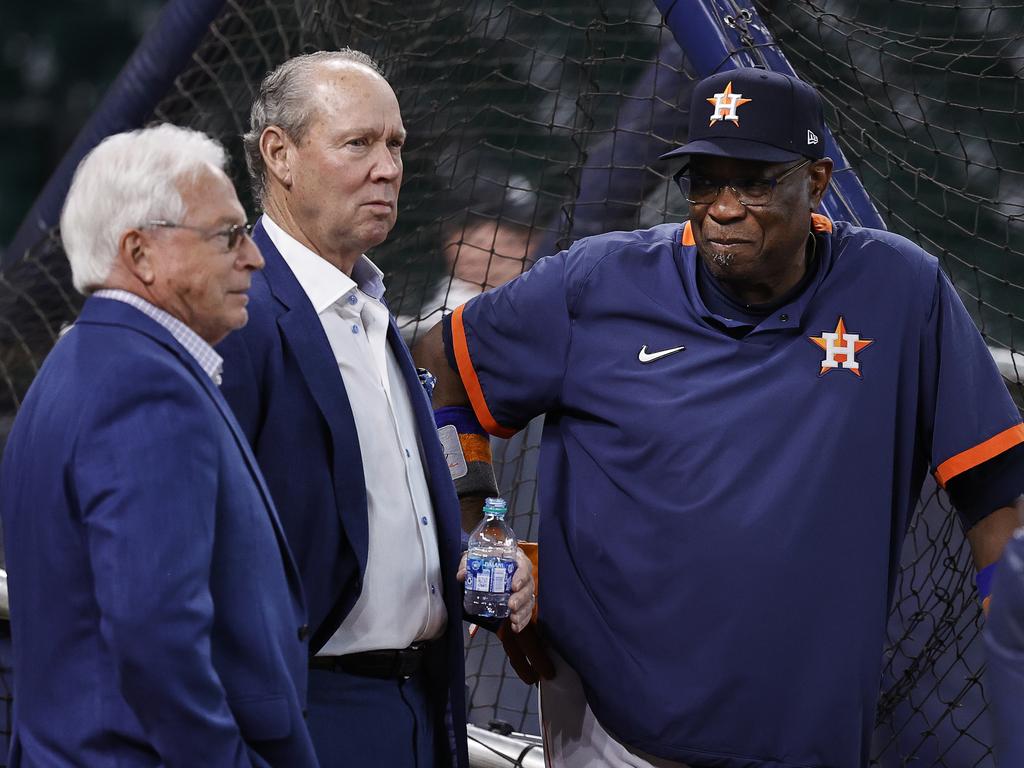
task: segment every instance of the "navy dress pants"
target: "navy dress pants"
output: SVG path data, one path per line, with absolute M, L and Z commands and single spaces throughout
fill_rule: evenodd
M 428 679 L 422 672 L 407 679 L 380 679 L 350 674 L 345 672 L 310 669 L 308 689 L 308 725 L 321 768 L 338 768 L 354 766 L 371 766 L 383 768 L 432 768 L 450 765 L 444 718 L 430 702 Z

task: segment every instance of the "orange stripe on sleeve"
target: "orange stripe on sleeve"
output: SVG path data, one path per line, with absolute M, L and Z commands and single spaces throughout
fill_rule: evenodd
M 687 221 L 683 230 L 681 244 L 685 246 L 691 246 L 695 245 L 695 241 L 693 235 L 691 223 Z
M 985 462 L 990 459 L 1024 441 L 1024 425 L 1018 424 L 1001 432 L 979 444 L 948 459 L 940 464 L 935 471 L 935 476 L 940 486 L 944 488 L 950 479 Z
M 503 438 L 508 438 L 514 435 L 516 431 L 502 426 L 495 420 L 486 403 L 478 377 L 472 363 L 468 348 L 462 316 L 465 305 L 461 305 L 453 312 L 451 327 L 453 344 L 460 377 L 476 416 L 480 423 L 490 434 Z

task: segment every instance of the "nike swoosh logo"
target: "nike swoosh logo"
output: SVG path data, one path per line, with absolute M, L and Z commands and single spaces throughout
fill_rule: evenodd
M 645 344 L 638 353 L 638 358 L 641 363 L 649 363 L 681 351 L 685 350 L 685 346 L 681 346 L 654 352 L 648 352 Z

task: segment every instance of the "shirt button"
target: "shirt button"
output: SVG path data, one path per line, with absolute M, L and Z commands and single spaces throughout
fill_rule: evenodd
M 298 638 L 300 642 L 305 641 L 309 637 L 310 631 L 308 624 L 304 624 L 298 628 Z
M 789 318 L 788 314 L 784 314 L 786 313 L 780 315 L 779 319 L 783 322 L 787 322 Z
M 353 334 L 358 334 L 359 332 L 359 327 L 356 323 L 351 326 L 351 330 Z
M 420 518 L 422 524 L 425 526 L 428 525 L 428 519 L 425 515 Z
M 409 449 L 407 447 L 405 450 L 405 453 L 407 457 L 411 457 L 411 453 Z
M 436 587 L 435 585 L 431 585 L 430 590 L 431 590 L 431 594 L 436 594 Z
M 358 301 L 357 297 L 354 294 L 350 294 L 347 300 L 350 305 L 355 305 Z

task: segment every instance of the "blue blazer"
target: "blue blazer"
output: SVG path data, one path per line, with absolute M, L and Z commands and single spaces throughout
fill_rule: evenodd
M 225 359 L 223 392 L 252 446 L 278 508 L 291 550 L 297 561 L 308 603 L 312 635 L 309 652 L 314 653 L 332 636 L 359 597 L 368 553 L 367 499 L 358 436 L 342 378 L 320 320 L 302 288 L 260 223 L 252 234 L 266 261 L 265 269 L 252 277 L 248 324 L 217 347 Z M 436 519 L 448 625 L 445 636 L 447 668 L 431 676 L 435 704 L 451 712 L 458 765 L 467 765 L 462 627 L 462 588 L 455 576 L 461 552 L 460 508 L 436 432 L 432 409 L 417 376 L 412 359 L 392 317 L 387 337 L 405 378 L 423 448 L 425 469 Z
M 305 696 L 307 647 L 301 586 L 270 497 L 248 445 L 220 393 L 196 362 L 163 327 L 130 305 L 108 299 L 90 298 L 73 328 L 56 344 L 29 390 L 6 445 L 0 477 L 0 501 L 6 538 L 15 675 L 11 766 L 139 766 L 313 766 L 317 763 L 301 711 Z

